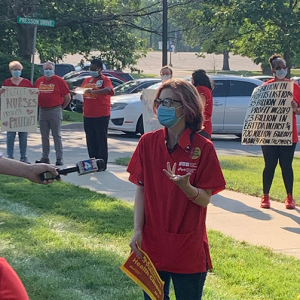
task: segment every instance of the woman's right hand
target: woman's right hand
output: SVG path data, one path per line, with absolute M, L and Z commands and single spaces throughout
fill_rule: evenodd
M 5 88 L 0 88 L 0 95 L 5 92 Z
M 143 258 L 142 254 L 139 250 L 138 247 L 141 248 L 142 236 L 142 231 L 134 231 L 133 235 L 131 239 L 130 244 L 129 244 L 134 253 L 141 259 Z

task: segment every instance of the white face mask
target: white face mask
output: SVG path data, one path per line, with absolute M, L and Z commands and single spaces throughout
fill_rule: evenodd
M 172 75 L 162 75 L 161 78 L 162 83 L 163 83 L 172 77 L 170 76 Z
M 276 70 L 276 76 L 278 79 L 282 79 L 286 77 L 287 73 L 287 69 L 283 70 L 285 69 L 279 69 L 281 70 Z

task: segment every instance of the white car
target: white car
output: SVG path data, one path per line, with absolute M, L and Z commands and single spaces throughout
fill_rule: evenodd
M 212 130 L 214 134 L 234 134 L 238 136 L 242 136 L 242 130 L 245 116 L 250 98 L 254 88 L 263 84 L 263 81 L 252 77 L 246 77 L 226 75 L 213 75 L 209 77 L 214 81 L 213 100 Z M 140 93 L 135 94 L 116 96 L 112 97 L 111 114 L 109 125 L 109 129 L 119 130 L 128 133 L 143 133 L 142 108 L 142 104 L 140 98 Z M 160 84 L 156 84 L 148 88 L 157 88 Z M 298 129 L 300 129 L 299 118 L 298 120 Z

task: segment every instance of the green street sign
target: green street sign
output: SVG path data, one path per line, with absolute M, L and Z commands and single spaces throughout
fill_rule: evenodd
M 17 23 L 21 24 L 32 25 L 46 26 L 50 27 L 54 27 L 55 23 L 55 21 L 54 20 L 40 19 L 29 18 L 21 17 L 18 16 L 17 19 Z

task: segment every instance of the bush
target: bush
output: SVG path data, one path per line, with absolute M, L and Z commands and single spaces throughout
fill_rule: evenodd
M 3 82 L 6 79 L 11 77 L 11 74 L 9 70 L 8 66 L 10 62 L 15 60 L 20 61 L 20 62 L 23 66 L 22 74 L 21 76 L 30 80 L 31 74 L 31 63 L 27 61 L 13 55 L 1 54 L 0 52 L 0 82 L 1 86 Z M 34 77 L 34 81 L 42 75 L 39 71 L 39 66 L 35 64 Z

